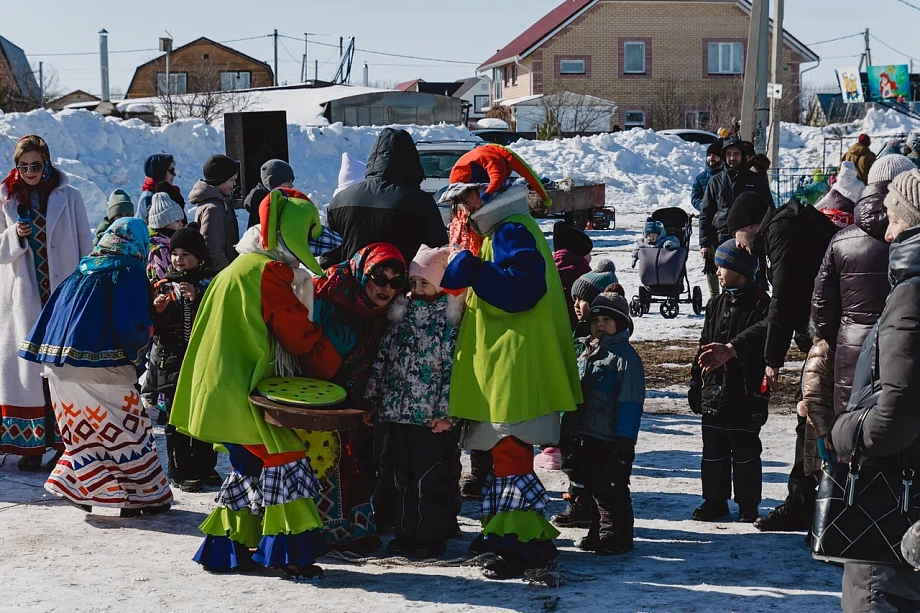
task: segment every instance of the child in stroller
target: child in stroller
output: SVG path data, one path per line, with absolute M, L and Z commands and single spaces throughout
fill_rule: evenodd
M 645 223 L 644 229 L 645 239 L 637 241 L 638 245 L 633 254 L 633 267 L 638 269 L 641 286 L 629 305 L 632 317 L 640 317 L 650 312 L 651 303 L 661 303 L 660 312 L 665 318 L 672 319 L 679 314 L 679 303 L 690 303 L 695 314 L 699 315 L 703 311 L 702 292 L 699 287 L 691 287 L 687 277 L 686 266 L 692 229 L 692 217 L 680 207 L 668 207 L 654 211 Z
M 640 250 L 644 248 L 663 248 L 670 251 L 677 250 L 681 245 L 679 240 L 674 236 L 666 234 L 666 230 L 663 223 L 654 219 L 653 217 L 648 217 L 644 226 L 644 238 L 641 238 L 636 241 L 637 245 L 633 253 L 632 269 L 638 264 Z

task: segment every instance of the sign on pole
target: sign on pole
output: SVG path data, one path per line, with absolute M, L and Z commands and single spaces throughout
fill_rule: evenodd
M 844 103 L 848 104 L 859 103 L 864 103 L 865 99 L 861 85 L 859 70 L 856 66 L 851 68 L 836 69 L 836 71 L 841 93 Z
M 770 99 L 774 99 L 778 100 L 782 99 L 783 87 L 782 83 L 768 83 L 767 96 Z

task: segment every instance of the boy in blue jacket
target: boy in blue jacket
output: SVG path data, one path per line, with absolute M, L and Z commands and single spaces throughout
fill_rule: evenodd
M 578 362 L 584 399 L 578 410 L 564 415 L 562 425 L 564 434 L 563 467 L 579 473 L 591 505 L 591 523 L 587 536 L 577 543 L 580 549 L 603 555 L 625 554 L 633 549 L 633 512 L 629 488 L 629 481 L 645 396 L 645 376 L 643 362 L 629 342 L 633 327 L 626 299 L 622 295 L 605 291 L 593 300 L 589 315 L 591 336 L 577 340 Z

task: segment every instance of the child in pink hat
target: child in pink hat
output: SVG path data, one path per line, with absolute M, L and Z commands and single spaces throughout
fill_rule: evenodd
M 444 293 L 440 285 L 449 258 L 449 248 L 431 248 L 423 244 L 409 267 L 411 294 L 408 303 L 394 313 L 390 327 L 383 338 L 365 396 L 377 408 L 378 424 L 385 429 L 381 472 L 392 471 L 396 487 L 395 495 L 375 495 L 375 500 L 391 499 L 395 536 L 386 547 L 390 553 L 427 559 L 441 556 L 445 550 L 445 542 L 459 531 L 456 517 L 459 512 L 459 430 L 455 419 L 449 418 L 448 402 L 453 354 L 464 303 L 462 299 Z

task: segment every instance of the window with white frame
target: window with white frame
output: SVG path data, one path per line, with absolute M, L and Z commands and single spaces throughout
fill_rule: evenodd
M 230 71 L 221 73 L 221 91 L 231 91 L 245 89 L 249 89 L 251 85 L 251 73 L 248 71 Z
M 646 74 L 646 42 L 626 42 L 624 45 L 624 73 L 629 74 Z
M 708 74 L 731 74 L 733 75 L 742 74 L 744 69 L 744 47 L 743 43 L 708 43 Z
M 646 123 L 645 112 L 640 110 L 625 111 L 624 121 L 625 129 L 645 128 Z
M 584 59 L 560 59 L 559 72 L 562 75 L 582 75 L 586 73 L 586 64 Z
M 187 93 L 187 73 L 169 73 L 169 94 L 183 94 Z M 166 73 L 157 73 L 157 95 L 163 95 L 167 94 L 166 77 Z
M 511 68 L 511 84 L 515 87 L 518 83 L 518 69 L 517 65 L 512 65 Z
M 483 112 L 489 105 L 490 101 L 490 97 L 487 95 L 475 95 L 474 98 L 474 103 L 473 108 L 474 112 L 479 113 Z
M 496 100 L 502 99 L 502 68 L 495 68 L 493 71 L 493 95 Z

